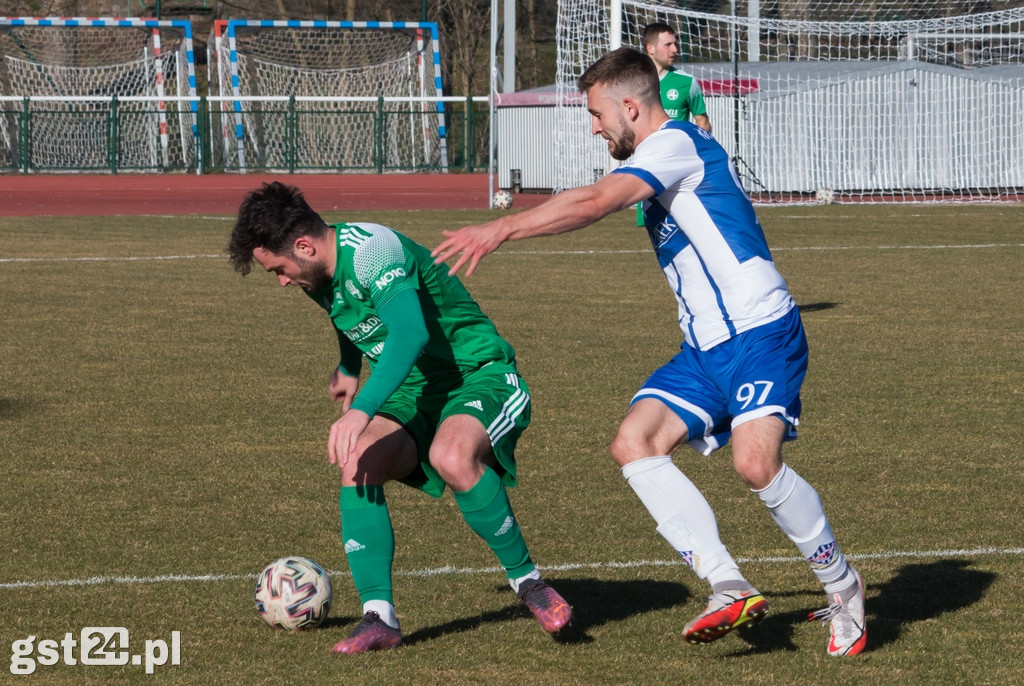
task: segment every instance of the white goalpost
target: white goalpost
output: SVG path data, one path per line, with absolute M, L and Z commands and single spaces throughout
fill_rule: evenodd
M 210 87 L 219 121 L 214 137 L 220 147 L 218 156 L 225 169 L 241 171 L 260 169 L 296 171 L 300 168 L 350 170 L 447 170 L 447 152 L 437 24 L 426 22 L 383 22 L 234 20 L 217 22 L 210 40 Z
M 596 167 L 612 168 L 615 162 L 594 148 L 585 109 L 569 104 L 582 71 L 607 51 L 623 45 L 640 49 L 643 26 L 658 20 L 674 27 L 681 47 L 679 67 L 701 83 L 714 135 L 732 155 L 745 188 L 758 202 L 1019 200 L 1024 196 L 1024 1 L 985 3 L 992 11 L 972 13 L 977 3 L 955 2 L 790 0 L 717 3 L 721 13 L 686 10 L 686 5 L 712 6 L 716 3 L 681 3 L 683 7 L 639 0 L 560 0 L 558 18 L 557 109 L 560 190 L 591 182 Z
M 197 101 L 191 26 L 187 21 L 128 18 L 54 18 L 0 17 L 0 95 L 4 98 L 0 112 L 0 165 L 28 170 L 183 169 L 196 166 Z

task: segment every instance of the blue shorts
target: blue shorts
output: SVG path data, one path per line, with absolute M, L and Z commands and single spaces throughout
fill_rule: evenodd
M 684 343 L 680 352 L 650 376 L 632 399 L 631 404 L 643 398 L 655 398 L 667 405 L 685 422 L 688 432 L 688 444 L 706 455 L 725 445 L 733 427 L 746 421 L 770 415 L 779 415 L 789 425 L 786 440 L 796 439 L 796 427 L 801 412 L 800 389 L 807 370 L 808 346 L 798 311 L 795 307 L 782 318 L 747 331 L 707 351 L 700 351 Z

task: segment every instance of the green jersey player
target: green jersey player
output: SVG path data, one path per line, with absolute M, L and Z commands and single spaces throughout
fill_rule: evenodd
M 644 27 L 642 38 L 644 51 L 657 68 L 660 83 L 661 103 L 670 118 L 679 121 L 689 121 L 692 115 L 694 123 L 711 133 L 711 124 L 708 118 L 702 92 L 698 82 L 692 76 L 673 69 L 673 63 L 678 52 L 677 37 L 673 28 L 665 22 L 654 22 Z
M 504 489 L 516 485 L 515 442 L 530 420 L 530 401 L 527 385 L 517 372 L 513 347 L 502 338 L 459 280 L 434 263 L 427 249 L 385 226 L 369 223 L 328 225 L 307 203 L 298 189 L 275 181 L 249 193 L 241 204 L 229 247 L 231 263 L 243 275 L 251 271 L 253 261 L 276 275 L 281 286 L 297 285 L 326 311 L 339 337 L 340 363 L 329 379 L 329 396 L 342 404 L 343 415 L 330 428 L 327 458 L 341 470 L 340 506 L 342 539 L 355 586 L 363 605 L 363 617 L 350 636 L 334 645 L 335 652 L 356 653 L 395 647 L 403 641 L 395 612 L 391 576 L 395 540 L 382 485 L 396 479 L 438 498 L 448 485 L 467 524 L 488 544 L 502 565 L 514 591 L 548 632 L 555 633 L 569 622 L 572 610 L 562 597 L 539 578 Z M 370 370 L 362 389 L 358 389 L 363 358 Z
M 691 76 L 673 68 L 673 63 L 678 52 L 677 37 L 674 30 L 669 24 L 662 22 L 654 22 L 645 26 L 641 34 L 644 52 L 656 66 L 660 84 L 661 104 L 667 115 L 672 119 L 679 121 L 689 121 L 692 115 L 694 123 L 710 133 L 711 127 L 701 89 L 696 79 Z M 642 207 L 638 204 L 636 210 L 636 226 L 644 226 Z
M 669 69 L 661 75 L 660 84 L 661 99 L 663 107 L 670 118 L 681 121 L 689 121 L 692 115 L 695 121 L 699 117 L 702 121 L 707 122 L 705 105 L 702 92 L 698 83 L 694 77 L 679 71 Z M 710 129 L 710 124 L 702 128 Z

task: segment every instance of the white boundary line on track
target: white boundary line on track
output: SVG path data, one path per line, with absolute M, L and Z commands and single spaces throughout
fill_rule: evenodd
M 1024 247 L 1024 243 L 1004 243 L 999 244 L 928 245 L 916 246 L 911 245 L 855 246 L 817 246 L 772 248 L 772 252 L 811 251 L 900 250 L 955 250 L 1003 248 L 1015 248 Z M 41 263 L 64 262 L 112 262 L 157 261 L 206 259 L 227 259 L 225 254 L 198 254 L 194 255 L 183 255 L 108 257 L 65 257 L 43 258 L 0 258 L 0 263 Z M 589 255 L 612 254 L 646 254 L 652 252 L 648 249 L 641 250 L 579 250 L 557 251 L 516 251 L 510 250 L 502 251 L 501 255 Z
M 170 582 L 212 582 L 246 580 L 254 580 L 259 575 L 254 574 L 218 574 L 196 575 L 177 574 L 148 577 L 126 576 L 100 576 L 81 579 L 60 579 L 37 581 L 23 581 L 0 583 L 0 590 L 10 590 L 127 584 L 150 584 Z M 951 557 L 1014 555 L 1024 555 L 1024 548 L 1008 548 L 980 547 L 979 548 L 920 551 L 896 551 L 861 554 L 846 554 L 849 560 L 895 559 L 902 558 L 917 559 Z M 545 571 L 567 571 L 583 569 L 626 569 L 648 567 L 667 567 L 684 565 L 684 560 L 644 560 L 624 562 L 574 563 L 539 567 Z M 447 566 L 431 569 L 396 571 L 394 576 L 427 577 L 453 574 L 462 575 L 493 573 L 501 571 L 500 567 L 473 568 Z M 737 563 L 804 563 L 803 559 L 797 556 L 787 557 L 736 558 Z M 349 576 L 349 571 L 329 571 L 330 576 Z
M 201 254 L 199 255 L 175 255 L 140 257 L 70 257 L 48 258 L 0 258 L 0 263 L 41 263 L 64 262 L 115 262 L 180 260 L 203 259 L 227 259 L 225 254 Z

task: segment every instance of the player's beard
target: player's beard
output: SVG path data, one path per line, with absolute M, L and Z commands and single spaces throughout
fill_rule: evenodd
M 326 266 L 318 262 L 310 261 L 296 255 L 295 259 L 301 270 L 299 279 L 309 285 L 303 287 L 310 292 L 316 292 L 325 288 L 330 285 L 332 279 L 327 270 Z
M 610 149 L 610 153 L 613 158 L 617 160 L 626 160 L 630 158 L 635 151 L 636 144 L 634 131 L 630 128 L 627 120 L 620 115 L 619 119 L 619 123 L 621 131 L 618 138 L 610 140 L 613 144 Z

